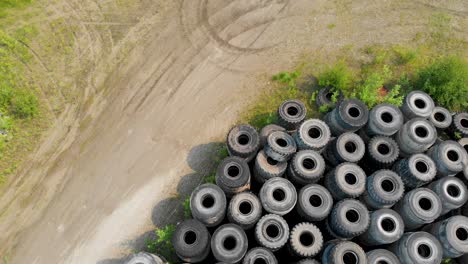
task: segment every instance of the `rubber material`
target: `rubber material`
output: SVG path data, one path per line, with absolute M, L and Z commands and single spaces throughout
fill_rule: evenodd
M 305 149 L 311 149 L 320 152 L 329 142 L 331 137 L 331 133 L 328 125 L 324 122 L 318 119 L 308 119 L 303 122 L 298 129 L 293 135 L 294 140 L 295 139 L 298 149 L 302 150 Z
M 320 264 L 320 262 L 314 259 L 304 259 L 302 260 L 301 260 L 295 264 Z
M 182 260 L 186 262 L 195 263 L 202 262 L 208 255 L 210 251 L 210 234 L 205 226 L 200 222 L 191 218 L 190 220 L 186 220 L 178 224 L 174 233 L 171 240 L 177 256 Z
M 169 263 L 161 256 L 152 254 L 144 252 L 140 252 L 138 253 L 133 255 L 132 258 L 125 264 L 164 264 Z
M 246 159 L 247 162 L 253 159 L 256 153 L 260 147 L 260 138 L 258 133 L 255 128 L 249 125 L 244 124 L 233 127 L 228 134 L 227 139 L 227 147 L 228 151 L 231 156 L 237 156 Z
M 280 215 L 284 215 L 288 213 L 293 209 L 296 204 L 297 200 L 297 193 L 295 188 L 291 182 L 286 179 L 278 177 L 274 177 L 276 178 L 269 179 L 262 187 L 259 193 L 259 197 L 263 207 L 267 212 Z
M 260 219 L 257 224 L 255 230 L 255 238 L 258 244 L 263 247 L 270 249 L 272 251 L 276 251 L 283 247 L 287 243 L 289 236 L 289 228 L 287 223 L 281 216 L 273 214 L 267 214 Z
M 297 100 L 287 100 L 282 103 L 278 109 L 279 124 L 289 130 L 293 130 L 297 129 L 301 122 L 305 119 L 307 111 L 306 107 L 301 101 Z
M 367 263 L 370 264 L 399 264 L 401 263 L 397 256 L 393 253 L 392 252 L 385 249 L 376 249 L 370 251 L 366 253 L 368 261 Z
M 445 108 L 438 106 L 433 109 L 433 110 L 430 116 L 429 117 L 429 121 L 435 126 L 437 130 L 442 131 L 448 128 L 452 122 L 452 116 L 450 112 Z
M 323 105 L 335 106 L 335 104 L 337 104 L 332 102 L 332 97 L 334 92 L 331 87 L 326 87 L 319 90 L 317 95 L 316 98 L 316 103 L 318 108 L 319 108 Z M 338 90 L 338 96 L 337 101 L 341 101 L 343 98 L 342 92 Z
M 366 166 L 372 170 L 381 169 L 389 169 L 397 159 L 399 155 L 399 148 L 397 143 L 392 138 L 384 136 L 377 136 L 372 138 L 369 142 L 367 146 L 366 158 L 361 162 L 368 165 Z
M 236 224 L 240 226 L 244 229 L 249 229 L 255 226 L 255 225 L 260 218 L 262 214 L 262 207 L 260 201 L 256 195 L 250 192 L 243 192 L 233 196 L 229 204 L 227 212 L 227 216 L 230 222 Z
M 345 264 L 349 263 L 358 264 L 367 264 L 367 257 L 363 249 L 357 244 L 353 242 L 344 240 L 332 240 L 325 245 L 322 256 L 321 260 L 323 264 Z
M 404 183 L 406 188 L 409 189 L 420 187 L 430 182 L 435 178 L 436 174 L 436 166 L 434 162 L 430 157 L 425 154 L 413 154 L 408 158 L 400 160 L 394 164 L 393 169 L 401 178 Z
M 279 131 L 274 131 L 269 135 L 267 139 L 267 143 L 264 149 L 266 155 L 271 158 L 279 162 L 284 162 L 290 159 L 297 149 L 296 144 L 294 140 L 290 135 L 285 132 Z
M 269 157 L 265 154 L 264 150 L 260 150 L 257 155 L 255 160 L 254 171 L 254 177 L 257 182 L 262 183 L 271 178 L 276 177 L 282 177 L 286 171 L 287 167 L 287 162 L 279 162 Z
M 404 185 L 400 177 L 395 172 L 388 170 L 381 170 L 377 171 L 367 178 L 366 187 L 365 193 L 363 194 L 362 199 L 370 209 L 390 208 L 403 197 L 404 191 Z
M 466 186 L 463 181 L 455 177 L 445 177 L 432 183 L 427 187 L 436 193 L 437 196 L 441 199 L 442 205 L 442 210 L 441 215 L 445 214 L 452 210 L 457 209 L 464 205 L 468 199 L 468 191 Z
M 335 108 L 325 116 L 325 122 L 329 125 L 332 135 L 337 136 L 343 133 L 348 132 L 354 132 L 358 130 L 366 124 L 368 120 L 369 115 L 369 111 L 367 107 L 364 103 L 359 100 L 355 99 L 346 99 L 339 102 Z
M 309 221 L 320 221 L 326 218 L 330 213 L 333 206 L 333 199 L 329 191 L 324 187 L 320 185 L 316 184 L 309 184 L 301 189 L 298 195 L 298 200 L 296 208 L 299 214 L 305 219 Z
M 375 211 L 371 212 L 370 217 L 370 225 L 368 230 L 363 234 L 359 238 L 362 244 L 369 246 L 373 246 L 389 244 L 395 242 L 400 239 L 404 232 L 404 224 L 403 220 L 399 214 L 393 210 L 389 209 L 380 209 Z
M 348 132 L 344 133 L 331 141 L 327 146 L 323 153 L 324 158 L 333 165 L 337 165 L 344 162 L 352 162 L 356 163 L 364 157 L 365 151 L 365 145 L 363 140 L 355 133 Z
M 289 242 L 289 248 L 292 253 L 297 256 L 302 257 L 313 257 L 318 254 L 321 250 L 323 246 L 323 237 L 321 232 L 313 223 L 300 223 L 293 227 L 290 235 Z
M 456 258 L 468 253 L 468 217 L 457 215 L 459 216 L 454 216 L 439 222 L 427 226 L 423 229 L 436 237 L 441 243 L 443 251 L 443 258 Z
M 391 245 L 389 249 L 391 251 L 399 258 L 401 263 L 413 263 L 436 264 L 440 264 L 442 260 L 442 247 L 439 241 L 432 235 L 426 232 L 409 232 L 405 233 L 399 241 Z
M 414 118 L 428 118 L 431 114 L 435 106 L 433 99 L 426 93 L 421 91 L 413 91 L 405 96 L 401 110 L 403 114 L 407 120 Z
M 365 205 L 359 201 L 352 199 L 345 199 L 338 202 L 334 207 L 331 212 L 330 216 L 328 220 L 329 227 L 333 233 L 339 238 L 349 239 L 362 234 L 367 230 L 370 224 L 370 219 L 369 212 Z
M 407 157 L 413 154 L 420 153 L 425 151 L 434 144 L 437 138 L 437 133 L 434 125 L 427 120 L 422 118 L 414 118 L 405 123 L 396 135 L 396 140 L 400 148 L 400 155 L 403 157 Z
M 453 117 L 451 126 L 449 127 L 449 131 L 454 138 L 457 134 L 463 137 L 468 137 L 468 112 L 462 112 L 454 115 Z
M 463 148 L 457 141 L 448 140 L 434 146 L 427 152 L 428 156 L 432 158 L 436 164 L 437 172 L 437 177 L 453 176 L 462 171 L 464 166 L 464 162 L 468 159 L 466 151 Z
M 190 207 L 193 218 L 199 221 L 209 227 L 218 226 L 225 217 L 227 204 L 225 195 L 221 188 L 214 184 L 207 183 L 199 186 L 192 192 L 190 200 Z
M 330 192 L 335 200 L 340 200 L 346 198 L 356 198 L 362 194 L 363 194 L 365 190 L 366 180 L 367 177 L 364 171 L 357 165 L 353 163 L 346 162 L 339 165 L 333 170 L 329 172 L 326 176 L 324 181 L 324 185 Z
M 325 161 L 321 155 L 317 152 L 312 150 L 301 150 L 295 154 L 290 162 L 289 166 L 288 175 L 289 179 L 294 183 L 300 185 L 304 185 L 317 182 L 323 175 L 326 166 Z
M 267 142 L 267 138 L 272 132 L 277 131 L 281 131 L 286 132 L 286 129 L 278 125 L 274 124 L 269 124 L 262 128 L 260 132 L 260 143 L 261 147 L 263 147 L 265 146 Z
M 250 171 L 249 167 L 247 163 L 244 159 L 237 157 L 227 157 L 220 163 L 217 169 L 216 176 L 216 183 L 225 193 L 227 197 L 232 197 L 234 194 L 242 192 L 250 189 Z
M 217 228 L 212 237 L 211 242 L 211 246 L 212 252 L 214 256 L 217 260 L 221 262 L 232 263 L 237 263 L 242 260 L 246 253 L 248 249 L 248 240 L 246 234 L 242 228 L 237 225 L 233 224 L 226 224 Z
M 260 247 L 256 247 L 249 250 L 244 258 L 243 262 L 241 263 L 246 264 L 255 264 L 259 263 L 270 264 L 278 264 L 278 262 L 274 254 L 269 250 L 265 248 Z M 263 262 L 259 261 L 263 259 Z
M 393 105 L 387 103 L 383 103 L 376 106 L 370 110 L 368 123 L 366 125 L 363 129 L 369 137 L 378 136 L 376 135 L 390 136 L 394 135 L 401 127 L 404 121 L 403 115 L 399 108 Z

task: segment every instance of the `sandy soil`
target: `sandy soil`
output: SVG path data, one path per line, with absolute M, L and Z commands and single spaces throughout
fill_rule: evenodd
M 61 115 L 55 128 L 18 179 L 10 184 L 8 191 L 1 201 L 0 254 L 9 254 L 9 263 L 93 263 L 106 264 L 121 263 L 120 258 L 132 248 L 140 246 L 145 235 L 156 226 L 177 218 L 181 212 L 176 205 L 180 202 L 172 197 L 177 193 L 188 194 L 205 172 L 211 169 L 207 160 L 230 127 L 236 120 L 240 111 L 258 95 L 261 87 L 268 85 L 267 76 L 292 66 L 303 53 L 322 53 L 326 51 L 336 51 L 346 46 L 360 47 L 375 43 L 391 44 L 410 41 L 417 32 L 425 31 L 430 15 L 441 10 L 464 22 L 467 14 L 467 4 L 462 1 L 396 1 L 258 0 L 217 1 L 213 0 L 155 1 L 140 13 L 140 17 L 109 50 L 102 46 L 99 51 L 110 53 L 112 58 L 125 54 L 126 58 L 106 72 L 97 70 L 88 74 L 103 88 L 88 93 L 94 98 L 87 108 L 70 110 L 74 115 Z M 122 48 L 128 42 L 135 43 L 130 50 Z

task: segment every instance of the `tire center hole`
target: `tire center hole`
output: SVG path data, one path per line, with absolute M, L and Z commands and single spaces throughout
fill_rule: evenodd
M 465 128 L 468 128 L 468 119 L 461 119 L 460 122 L 461 126 Z
M 300 242 L 303 246 L 307 247 L 311 246 L 314 242 L 314 237 L 312 233 L 307 231 L 302 233 L 301 233 L 299 238 Z
M 238 138 L 238 140 L 237 140 L 239 144 L 244 146 L 248 144 L 249 144 L 250 140 L 250 137 L 249 136 L 245 134 L 241 134 Z
M 314 207 L 320 207 L 323 203 L 322 197 L 319 196 L 319 195 L 313 194 L 315 195 L 311 195 L 309 199 L 309 203 Z
M 211 195 L 210 194 L 206 195 L 206 196 L 202 198 L 202 203 L 203 207 L 208 208 L 212 208 L 215 203 L 214 197 Z
M 428 136 L 428 132 L 427 128 L 419 126 L 415 130 L 416 135 L 421 138 L 424 138 Z
M 280 232 L 280 230 L 278 226 L 274 224 L 271 224 L 266 227 L 266 235 L 271 238 L 277 238 L 279 236 Z
M 435 114 L 434 112 L 434 119 L 439 122 L 442 122 L 446 120 L 446 118 L 444 114 L 440 112 L 436 112 Z
M 267 163 L 271 165 L 273 165 L 273 166 L 278 164 L 278 161 L 275 160 L 269 157 L 267 157 Z
M 447 153 L 447 158 L 453 162 L 454 162 L 458 161 L 460 157 L 459 156 L 457 152 L 453 150 L 449 150 Z
M 360 217 L 359 213 L 356 210 L 352 209 L 350 210 L 348 210 L 345 215 L 347 220 L 352 223 L 355 223 L 359 221 Z
M 459 240 L 463 241 L 467 241 L 468 239 L 468 230 L 465 228 L 464 228 L 461 227 L 456 230 L 456 236 Z
M 325 96 L 328 101 L 331 101 L 332 100 L 333 92 L 330 91 L 326 93 Z
M 385 155 L 389 154 L 390 152 L 390 147 L 386 144 L 382 143 L 377 146 L 377 150 L 380 154 Z
M 356 151 L 357 147 L 355 143 L 353 142 L 348 142 L 346 143 L 345 144 L 345 150 L 350 153 L 354 153 Z
M 316 163 L 313 159 L 309 158 L 305 158 L 302 163 L 303 167 L 307 170 L 312 170 L 316 168 Z
M 426 102 L 424 100 L 420 99 L 416 99 L 414 102 L 416 107 L 420 109 L 424 109 L 426 106 Z
M 356 264 L 358 263 L 358 259 L 357 255 L 353 252 L 349 252 L 351 251 L 344 253 L 342 258 L 343 262 L 343 264 Z
M 237 240 L 232 236 L 228 236 L 224 239 L 223 243 L 223 247 L 229 251 L 235 249 L 237 245 Z
M 319 128 L 313 127 L 309 129 L 308 132 L 309 137 L 310 137 L 314 139 L 320 138 L 322 134 L 321 130 Z
M 231 177 L 235 177 L 239 176 L 240 172 L 240 171 L 239 167 L 235 166 L 229 166 L 227 170 L 227 174 Z
M 386 123 L 391 123 L 393 120 L 393 115 L 388 112 L 383 112 L 381 115 L 381 120 Z
M 420 207 L 421 208 L 426 211 L 430 210 L 432 208 L 432 204 L 431 200 L 430 200 L 427 198 L 421 198 L 418 203 Z
M 254 264 L 268 264 L 268 262 L 262 257 L 258 257 L 260 258 L 255 259 L 253 263 Z
M 252 211 L 252 205 L 251 203 L 247 201 L 244 201 L 239 204 L 239 210 L 242 214 L 247 215 L 251 213 Z
M 459 187 L 455 185 L 451 184 L 452 185 L 448 185 L 447 189 L 447 193 L 452 197 L 457 198 L 455 197 L 459 197 L 461 191 Z
M 273 197 L 275 200 L 280 202 L 284 200 L 286 196 L 286 195 L 284 191 L 285 190 L 279 189 L 275 189 L 273 192 Z
M 384 191 L 388 193 L 393 192 L 395 189 L 395 184 L 392 180 L 386 179 L 381 182 L 381 186 Z
M 195 243 L 197 239 L 197 237 L 196 233 L 192 231 L 189 231 L 185 233 L 184 237 L 184 241 L 187 245 L 191 245 Z
M 351 107 L 348 109 L 348 113 L 351 117 L 356 118 L 360 116 L 361 115 L 361 111 L 356 107 Z
M 276 143 L 281 147 L 286 147 L 288 145 L 286 140 L 281 138 L 277 138 L 279 139 L 276 139 Z
M 347 173 L 344 178 L 347 184 L 352 185 L 356 184 L 357 182 L 357 177 L 352 173 Z
M 396 228 L 396 224 L 394 220 L 393 219 L 386 217 L 388 218 L 384 218 L 381 222 L 381 226 L 383 230 L 389 232 L 393 232 Z
M 297 116 L 297 115 L 299 112 L 298 108 L 294 106 L 289 106 L 291 107 L 288 107 L 286 111 L 287 111 L 287 113 L 291 116 Z
M 431 255 L 431 248 L 426 244 L 420 244 L 417 249 L 418 253 L 421 257 L 426 259 L 430 257 Z
M 428 169 L 428 164 L 427 166 L 426 162 L 421 161 L 417 161 L 415 165 L 417 171 L 421 173 L 427 173 L 429 168 Z
M 385 260 L 380 260 L 375 264 L 391 264 Z

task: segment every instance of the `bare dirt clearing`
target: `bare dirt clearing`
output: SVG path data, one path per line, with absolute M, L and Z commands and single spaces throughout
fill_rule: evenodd
M 114 21 L 104 14 L 99 14 L 99 4 L 84 3 L 68 8 L 71 13 L 55 13 L 67 18 L 68 23 L 84 28 L 83 35 L 89 34 L 89 40 L 78 44 L 79 49 L 88 50 L 95 60 L 84 75 L 79 105 L 73 105 L 57 118 L 56 126 L 16 180 L 11 182 L 1 201 L 0 254 L 8 257 L 10 263 L 120 263 L 119 256 L 128 253 L 131 248 L 141 246 L 141 238 L 156 225 L 161 225 L 183 213 L 174 206 L 181 201 L 166 198 L 178 192 L 187 194 L 210 168 L 205 162 L 217 145 L 208 143 L 223 140 L 222 136 L 237 119 L 239 112 L 259 94 L 261 88 L 268 85 L 267 76 L 292 66 L 306 53 L 321 57 L 331 55 L 346 47 L 358 48 L 371 44 L 392 44 L 410 42 L 418 32 L 426 31 L 430 17 L 439 11 L 452 15 L 458 34 L 466 39 L 468 5 L 463 1 L 448 1 L 442 4 L 437 1 L 308 1 L 251 1 L 247 0 L 225 1 L 204 0 L 188 1 L 142 1 L 140 7 L 126 21 Z M 108 54 L 104 60 L 100 54 Z

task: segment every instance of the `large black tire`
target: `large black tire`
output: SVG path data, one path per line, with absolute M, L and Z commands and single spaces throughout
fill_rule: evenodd
M 393 243 L 400 239 L 404 232 L 404 224 L 403 220 L 399 214 L 393 210 L 389 209 L 380 209 L 370 213 L 371 223 L 368 230 L 363 234 L 359 238 L 362 244 L 369 246 L 373 246 L 382 245 Z
M 257 224 L 255 230 L 255 238 L 258 244 L 263 247 L 267 248 L 272 251 L 276 251 L 283 247 L 287 243 L 289 236 L 289 228 L 287 222 L 281 216 L 273 214 L 267 214 L 260 219 Z
M 459 215 L 457 215 L 436 223 L 429 225 L 424 228 L 424 231 L 428 232 L 435 236 L 441 243 L 443 251 L 443 258 L 456 258 L 468 253 L 468 217 Z
M 339 165 L 333 170 L 328 173 L 325 178 L 324 185 L 331 193 L 335 200 L 341 200 L 347 198 L 356 198 L 361 195 L 365 191 L 366 179 L 367 177 L 364 171 L 357 165 L 353 163 L 346 162 Z
M 452 123 L 448 130 L 451 136 L 455 139 L 457 135 L 464 137 L 468 137 L 468 112 L 461 112 L 463 113 L 458 113 L 453 116 Z
M 282 177 L 286 171 L 288 163 L 286 162 L 279 162 L 267 156 L 263 150 L 260 150 L 257 155 L 255 160 L 254 171 L 254 176 L 256 181 L 262 184 L 269 179 L 275 177 Z
M 332 196 L 328 190 L 324 187 L 320 185 L 316 184 L 309 184 L 301 189 L 298 195 L 298 200 L 296 208 L 299 214 L 305 219 L 309 221 L 320 221 L 326 218 L 330 213 L 333 206 L 333 200 Z
M 405 96 L 401 110 L 403 114 L 407 120 L 415 118 L 421 118 L 428 119 L 431 114 L 435 106 L 433 99 L 426 93 L 421 91 L 413 91 Z
M 403 157 L 407 157 L 413 154 L 420 153 L 425 151 L 434 144 L 437 138 L 437 133 L 434 125 L 427 120 L 422 118 L 414 118 L 405 123 L 396 135 L 396 140 L 400 148 L 400 155 Z
M 390 246 L 389 250 L 393 252 L 399 259 L 401 263 L 415 263 L 436 264 L 440 264 L 442 260 L 442 247 L 439 241 L 432 235 L 426 232 L 409 232 L 404 234 L 400 240 Z
M 320 262 L 314 259 L 304 259 L 302 260 L 298 261 L 300 262 L 296 262 L 296 264 L 320 264 Z
M 295 225 L 291 232 L 289 240 L 289 250 L 295 255 L 299 257 L 313 257 L 318 254 L 321 250 L 323 246 L 323 237 L 321 232 L 314 224 L 305 222 Z
M 216 229 L 211 240 L 211 246 L 212 252 L 217 261 L 231 263 L 236 263 L 240 262 L 245 255 L 248 249 L 248 240 L 246 234 L 242 228 L 237 225 L 233 224 L 225 224 Z
M 433 109 L 433 110 L 430 116 L 429 117 L 429 121 L 435 126 L 438 131 L 442 131 L 448 128 L 452 122 L 452 116 L 450 112 L 445 108 L 438 106 Z
M 297 100 L 287 100 L 282 103 L 278 109 L 279 124 L 289 130 L 294 130 L 298 128 L 300 124 L 306 117 L 307 110 L 305 106 L 301 101 Z
M 236 194 L 231 200 L 228 207 L 227 216 L 230 222 L 236 224 L 240 226 L 244 229 L 250 229 L 255 225 L 262 215 L 262 207 L 260 201 L 256 195 L 250 192 L 241 192 L 243 193 Z
M 266 155 L 271 158 L 279 162 L 285 162 L 289 160 L 296 151 L 298 149 L 294 140 L 290 135 L 285 132 L 279 131 L 275 131 L 270 134 L 267 139 L 267 143 L 264 149 Z
M 464 167 L 464 164 L 468 158 L 466 152 L 463 148 L 457 141 L 448 140 L 440 143 L 431 148 L 426 154 L 434 160 L 437 170 L 437 177 L 453 176 L 462 171 Z
M 351 162 L 356 163 L 360 161 L 363 157 L 365 153 L 365 145 L 362 139 L 355 133 L 348 132 L 342 134 L 336 138 L 331 141 L 327 146 L 323 153 L 324 158 L 333 165 L 337 165 L 344 162 Z
M 435 192 L 441 200 L 442 204 L 442 210 L 441 214 L 443 215 L 447 213 L 452 210 L 457 209 L 464 205 L 468 199 L 468 191 L 466 186 L 463 181 L 455 177 L 444 177 L 432 183 L 427 187 Z
M 325 161 L 321 155 L 317 152 L 312 150 L 301 150 L 295 154 L 290 162 L 288 172 L 288 176 L 291 181 L 292 182 L 299 185 L 305 185 L 316 182 L 322 178 L 326 166 Z
M 168 262 L 161 256 L 152 254 L 144 252 L 139 252 L 141 253 L 134 254 L 128 262 L 125 263 L 127 264 L 165 264 Z
M 341 101 L 334 110 L 326 115 L 325 119 L 330 128 L 332 135 L 337 136 L 343 133 L 348 132 L 354 132 L 360 129 L 367 123 L 369 115 L 369 111 L 367 107 L 364 103 L 359 100 L 355 99 L 346 99 Z
M 242 263 L 245 264 L 256 264 L 260 263 L 269 264 L 278 264 L 278 262 L 275 256 L 271 251 L 266 248 L 258 247 L 249 250 L 246 255 Z
M 362 165 L 370 169 L 370 170 L 387 169 L 391 168 L 394 162 L 398 159 L 399 155 L 399 149 L 398 145 L 395 140 L 389 137 L 385 136 L 377 136 L 372 138 L 369 142 L 367 146 L 366 159 L 362 160 Z
M 385 249 L 376 249 L 370 251 L 366 253 L 368 260 L 368 264 L 399 264 L 401 263 L 397 256 L 393 253 L 392 252 Z
M 332 240 L 327 243 L 324 248 L 321 260 L 322 260 L 322 264 L 346 264 L 350 263 L 355 264 L 367 264 L 367 257 L 363 249 L 357 244 L 353 242 L 344 240 Z
M 174 233 L 171 240 L 175 250 L 176 255 L 182 260 L 186 262 L 193 263 L 198 263 L 203 261 L 208 255 L 210 251 L 210 234 L 205 226 L 200 222 L 191 218 L 190 220 L 186 220 L 178 224 Z
M 226 202 L 226 197 L 224 193 L 221 188 L 214 184 L 207 183 L 199 186 L 192 192 L 190 200 L 190 207 L 193 218 L 199 221 L 209 227 L 217 226 L 222 222 L 225 216 L 227 203 Z
M 278 125 L 274 124 L 269 124 L 262 128 L 260 132 L 260 143 L 261 147 L 264 147 L 266 145 L 268 136 L 273 132 L 276 131 L 281 131 L 286 132 L 286 129 Z
M 337 203 L 333 208 L 330 215 L 328 222 L 328 226 L 332 232 L 332 235 L 334 235 L 338 238 L 349 239 L 358 236 L 362 234 L 369 228 L 370 222 L 370 217 L 369 212 L 365 205 L 359 201 L 352 199 L 344 199 Z
M 403 197 L 404 191 L 404 185 L 400 177 L 395 172 L 388 170 L 380 170 L 377 171 L 367 178 L 366 189 L 362 197 L 362 199 L 369 208 L 374 210 L 384 208 L 390 208 Z
M 297 200 L 297 194 L 296 190 L 294 186 L 291 182 L 286 179 L 278 177 L 274 177 L 276 178 L 269 179 L 262 187 L 259 193 L 259 197 L 263 207 L 267 212 L 274 214 L 280 215 L 284 215 L 290 212 L 295 207 Z
M 296 142 L 298 149 L 302 150 L 307 149 L 311 149 L 320 152 L 328 143 L 330 141 L 331 135 L 330 129 L 326 123 L 318 119 L 308 119 L 303 122 L 300 126 L 298 130 L 293 134 L 293 136 Z
M 376 106 L 370 110 L 369 114 L 369 118 L 368 122 L 363 130 L 364 130 L 369 137 L 378 136 L 376 135 L 390 136 L 394 135 L 401 127 L 404 121 L 403 115 L 400 109 L 393 105 L 385 103 L 383 103 Z
M 336 103 L 335 101 L 335 104 L 332 100 L 333 94 L 334 92 L 331 87 L 324 87 L 326 88 L 321 88 L 318 92 L 316 98 L 316 104 L 318 108 L 319 108 L 324 105 L 331 106 L 329 107 L 334 107 Z M 343 96 L 340 90 L 338 90 L 338 95 L 337 102 L 342 100 L 343 98 Z
M 242 192 L 250 189 L 250 171 L 249 167 L 247 163 L 244 159 L 237 157 L 227 157 L 220 163 L 217 169 L 216 176 L 216 183 L 225 193 L 227 197 L 232 197 L 234 194 Z
M 249 125 L 244 124 L 236 126 L 229 131 L 227 138 L 227 147 L 228 151 L 231 156 L 237 156 L 246 159 L 247 162 L 253 159 L 260 147 L 260 138 L 258 133 L 255 128 Z
M 436 167 L 434 161 L 430 157 L 425 154 L 413 154 L 408 158 L 400 160 L 394 164 L 393 169 L 401 178 L 405 185 L 405 188 L 409 190 L 415 188 L 420 187 L 430 182 L 435 178 L 436 174 Z

